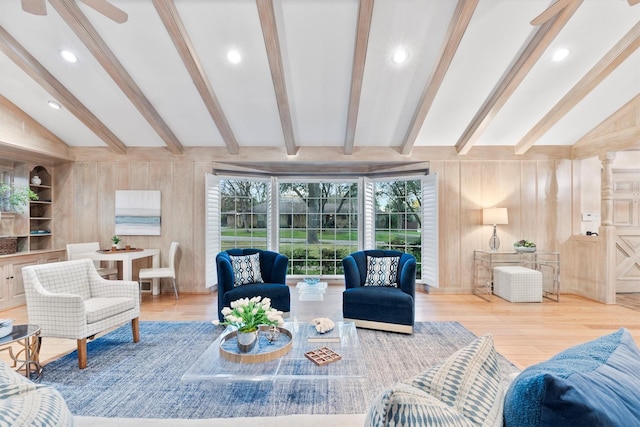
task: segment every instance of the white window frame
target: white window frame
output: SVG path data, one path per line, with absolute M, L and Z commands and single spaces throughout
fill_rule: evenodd
M 362 244 L 360 223 L 360 216 L 361 208 L 360 204 L 362 199 L 361 194 L 362 187 L 360 178 L 348 177 L 341 178 L 329 177 L 320 178 L 316 177 L 311 177 L 313 178 L 303 176 L 299 177 L 275 177 L 273 186 L 276 190 L 275 200 L 279 200 L 279 184 L 284 183 L 295 183 L 299 182 L 310 183 L 354 183 L 358 184 L 358 229 L 359 233 L 357 247 L 361 248 Z M 343 275 L 327 275 L 322 275 L 323 279 L 339 279 L 343 277 Z M 277 233 L 279 231 L 279 206 L 276 214 L 274 214 Z M 288 274 L 289 277 L 296 278 L 300 278 L 304 277 L 303 275 L 295 274 Z M 275 247 L 279 249 L 279 236 Z
M 206 183 L 205 204 L 205 250 L 207 263 L 205 270 L 205 287 L 215 290 L 217 285 L 217 268 L 215 260 L 216 255 L 220 252 L 222 247 L 221 231 L 221 206 L 222 196 L 220 186 L 222 180 L 250 180 L 262 182 L 267 182 L 267 213 L 266 211 L 267 234 L 266 243 L 269 250 L 277 250 L 277 245 L 273 246 L 273 235 L 277 236 L 278 230 L 276 226 L 275 232 L 272 226 L 272 218 L 273 178 L 267 179 L 259 177 L 222 175 L 206 174 L 205 183 Z
M 361 183 L 363 188 L 362 234 L 363 249 L 375 249 L 375 192 L 374 187 L 376 182 L 386 182 L 392 180 L 407 181 L 420 180 L 422 196 L 420 216 L 422 220 L 421 235 L 421 277 L 417 279 L 419 284 L 426 284 L 433 287 L 439 287 L 438 272 L 438 244 L 439 240 L 438 225 L 438 197 L 437 174 L 431 175 L 412 175 L 388 177 L 362 178 Z
M 421 214 L 422 218 L 421 239 L 421 276 L 417 282 L 439 288 L 439 273 L 438 268 L 439 258 L 438 185 L 437 174 L 416 175 L 377 177 L 373 178 L 361 177 L 357 178 L 358 186 L 358 250 L 375 248 L 375 204 L 374 184 L 379 181 L 400 180 L 421 180 L 422 193 Z M 248 174 L 241 176 L 222 176 L 207 174 L 206 181 L 205 249 L 207 262 L 206 269 L 206 287 L 214 287 L 217 283 L 217 275 L 215 258 L 221 247 L 220 208 L 221 204 L 220 181 L 224 179 L 252 179 L 263 182 L 264 178 Z M 325 179 L 304 177 L 295 178 L 274 176 L 269 178 L 269 186 L 267 200 L 267 248 L 277 252 L 279 248 L 279 184 L 290 182 L 350 182 L 353 178 L 338 179 L 329 177 Z
M 205 286 L 214 290 L 217 288 L 217 270 L 215 258 L 220 251 L 221 247 L 220 231 L 220 203 L 221 199 L 220 188 L 220 177 L 210 174 L 206 174 L 205 181 L 206 185 L 205 202 L 205 258 L 206 262 L 205 275 Z

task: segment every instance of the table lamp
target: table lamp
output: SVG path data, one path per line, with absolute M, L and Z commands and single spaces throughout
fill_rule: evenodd
M 497 251 L 500 245 L 500 240 L 497 235 L 497 225 L 508 224 L 508 215 L 507 208 L 491 208 L 483 209 L 483 225 L 493 225 L 493 233 L 489 241 L 489 246 L 492 251 Z

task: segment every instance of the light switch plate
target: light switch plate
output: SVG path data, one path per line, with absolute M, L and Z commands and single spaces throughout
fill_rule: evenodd
M 582 221 L 584 222 L 588 222 L 599 221 L 600 219 L 600 215 L 596 213 L 582 213 Z

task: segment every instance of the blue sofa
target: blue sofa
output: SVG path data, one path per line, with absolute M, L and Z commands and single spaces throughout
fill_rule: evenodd
M 216 257 L 218 284 L 218 315 L 220 321 L 225 321 L 221 311 L 225 306 L 229 307 L 231 302 L 242 298 L 251 298 L 256 296 L 267 297 L 271 299 L 271 306 L 285 313 L 290 313 L 290 293 L 289 288 L 286 284 L 286 277 L 288 265 L 288 258 L 284 255 L 271 251 L 256 249 L 241 249 L 237 248 L 220 252 Z M 263 283 L 251 283 L 235 286 L 234 271 L 230 256 L 239 256 L 250 255 L 259 253 L 260 272 Z
M 617 331 L 563 351 L 548 360 L 529 367 L 517 374 L 504 377 L 490 334 L 478 338 L 446 359 L 414 377 L 382 391 L 370 406 L 364 426 L 371 427 L 481 426 L 528 427 L 622 427 L 640 426 L 640 352 L 629 331 L 623 327 Z
M 416 261 L 413 255 L 393 250 L 366 250 L 352 253 L 343 259 L 343 263 L 345 278 L 345 290 L 343 294 L 343 316 L 345 321 L 353 321 L 357 327 L 412 334 L 415 317 L 415 303 Z M 397 268 L 396 286 L 367 286 L 367 257 L 383 258 L 388 257 L 399 257 Z
M 629 331 L 624 327 L 615 332 L 570 348 L 543 362 L 529 367 L 520 373 L 510 385 L 505 397 L 504 414 L 504 427 L 539 427 L 588 426 L 608 427 L 629 426 L 640 426 L 640 352 Z

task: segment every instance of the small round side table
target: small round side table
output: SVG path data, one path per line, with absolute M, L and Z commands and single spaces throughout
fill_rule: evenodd
M 4 337 L 0 338 L 0 351 L 7 351 L 13 361 L 13 368 L 20 372 L 23 372 L 27 378 L 37 381 L 41 379 L 43 369 L 39 362 L 40 338 L 40 326 L 32 324 L 22 324 L 20 325 L 14 325 L 11 333 Z M 18 351 L 14 353 L 14 343 L 18 344 Z

